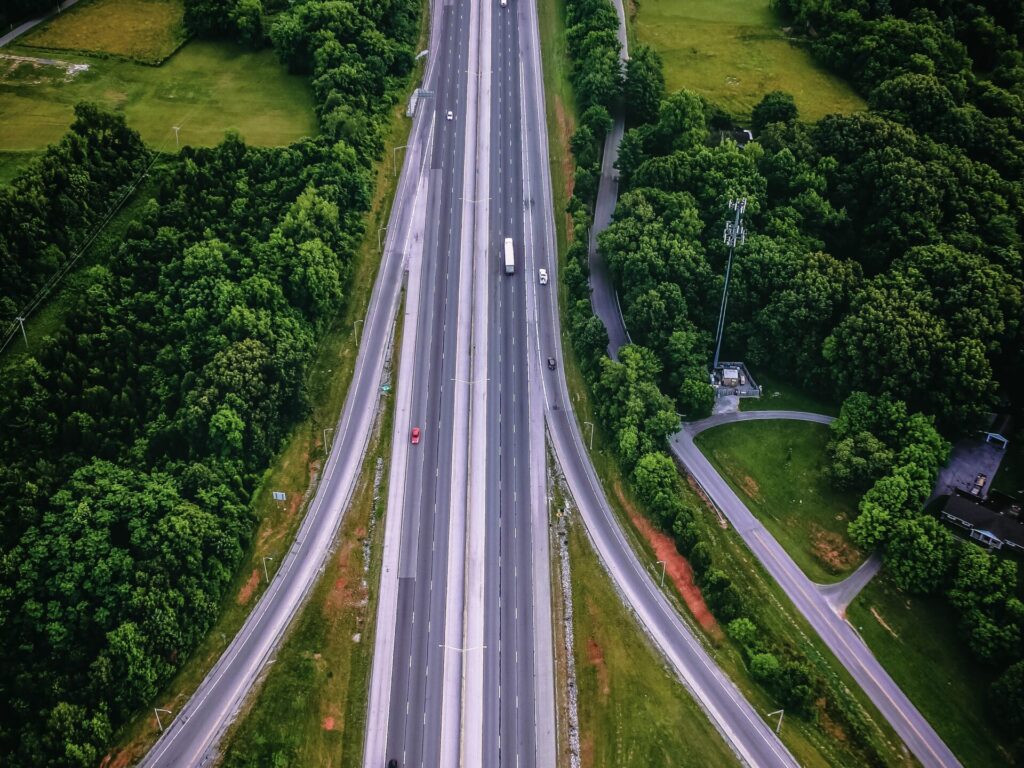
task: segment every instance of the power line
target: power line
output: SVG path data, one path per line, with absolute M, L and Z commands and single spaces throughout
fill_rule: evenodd
M 728 294 L 728 289 L 732 264 L 736 247 L 745 243 L 746 233 L 742 220 L 747 203 L 747 197 L 739 199 L 732 199 L 729 203 L 729 209 L 734 212 L 734 220 L 726 223 L 723 235 L 723 240 L 729 249 L 724 281 L 722 298 L 716 333 L 716 343 L 712 371 L 717 370 L 719 361 L 720 348 L 724 331 Z

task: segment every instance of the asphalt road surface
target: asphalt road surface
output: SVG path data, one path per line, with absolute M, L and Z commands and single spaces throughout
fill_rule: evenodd
M 490 35 L 490 106 L 489 236 L 485 255 L 488 275 L 487 466 L 483 675 L 483 765 L 523 767 L 553 764 L 553 734 L 550 747 L 538 753 L 538 722 L 550 736 L 554 702 L 537 698 L 537 643 L 543 644 L 550 654 L 551 632 L 549 624 L 539 633 L 534 611 L 538 602 L 550 603 L 549 580 L 538 584 L 534 578 L 534 557 L 546 557 L 547 533 L 543 462 L 530 460 L 543 452 L 543 423 L 531 418 L 530 349 L 527 296 L 537 288 L 538 266 L 550 260 L 526 234 L 526 217 L 531 204 L 524 174 L 524 137 L 535 125 L 525 120 L 522 69 L 529 18 L 523 0 L 510 0 L 505 8 L 492 0 Z M 502 259 L 504 238 L 512 238 L 517 261 L 514 274 L 506 274 Z M 537 510 L 542 525 L 533 526 Z M 540 673 L 552 675 L 550 663 Z
M 381 632 L 395 632 L 386 746 L 386 759 L 397 759 L 404 768 L 441 766 L 444 697 L 458 697 L 458 691 L 445 691 L 445 665 L 448 653 L 446 627 L 449 611 L 449 558 L 460 564 L 462 552 L 450 550 L 450 529 L 459 523 L 459 484 L 451 482 L 454 474 L 466 471 L 457 463 L 458 441 L 466 439 L 465 430 L 456 430 L 457 350 L 459 334 L 467 319 L 461 316 L 460 285 L 464 277 L 462 251 L 464 174 L 467 128 L 474 112 L 467 99 L 471 14 L 469 0 L 434 6 L 441 18 L 439 35 L 432 51 L 437 74 L 434 100 L 421 105 L 434 110 L 435 135 L 431 146 L 418 315 L 410 327 L 415 339 L 415 364 L 410 373 L 413 393 L 408 423 L 396 426 L 396 439 L 409 440 L 412 427 L 421 429 L 420 443 L 409 446 L 404 470 L 406 491 L 402 511 L 395 626 L 379 628 Z M 461 615 L 461 604 L 453 607 Z
M 833 609 L 827 597 L 803 573 L 778 543 L 748 509 L 693 442 L 695 436 L 706 429 L 729 422 L 770 419 L 791 419 L 828 423 L 833 419 L 817 414 L 781 411 L 753 411 L 719 415 L 688 424 L 672 438 L 671 446 L 674 453 L 734 527 L 754 554 L 825 643 L 854 678 L 918 760 L 927 768 L 960 766 L 958 760 L 884 669 L 852 626 Z

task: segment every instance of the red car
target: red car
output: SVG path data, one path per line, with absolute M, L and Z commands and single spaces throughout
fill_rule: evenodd
M 420 443 L 420 436 L 421 432 L 419 427 L 413 427 L 411 433 L 411 443 L 414 445 Z

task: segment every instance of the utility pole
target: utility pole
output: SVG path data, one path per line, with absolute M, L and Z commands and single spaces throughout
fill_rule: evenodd
M 767 714 L 767 717 L 779 716 L 778 722 L 775 731 L 777 735 L 780 731 L 784 715 L 784 710 L 780 708 L 780 710 L 773 712 Z
M 592 422 L 586 421 L 584 423 L 585 426 L 589 426 L 590 429 L 589 434 L 589 449 L 592 450 L 593 443 L 594 425 Z
M 726 223 L 724 232 L 723 239 L 729 250 L 716 336 L 716 342 L 712 372 L 718 369 L 720 350 L 724 329 L 727 304 L 728 289 L 732 263 L 736 246 L 745 243 L 746 232 L 742 222 L 743 216 L 747 202 L 746 198 L 729 200 L 729 209 L 734 212 L 734 220 Z
M 27 335 L 25 330 L 24 323 L 24 316 L 17 316 L 16 319 L 20 326 L 23 337 L 26 347 L 28 347 Z
M 657 561 L 656 565 L 658 564 L 662 565 L 660 586 L 663 588 L 664 584 L 666 561 Z
M 176 126 L 172 126 L 175 134 L 176 144 L 176 151 L 180 151 L 179 136 L 180 126 L 174 125 Z
M 160 713 L 162 712 L 166 714 L 172 714 L 172 712 L 167 709 L 155 708 L 154 711 L 160 732 L 163 733 L 164 729 L 160 717 Z
M 269 574 L 267 566 L 267 561 L 275 559 L 271 556 L 266 556 L 262 558 L 265 573 L 266 581 L 269 585 Z
M 397 177 L 397 151 L 401 150 L 406 149 L 408 145 L 402 145 L 393 148 L 393 177 Z

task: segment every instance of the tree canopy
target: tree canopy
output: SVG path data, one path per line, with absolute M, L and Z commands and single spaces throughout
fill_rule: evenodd
M 294 4 L 278 16 L 271 37 L 289 45 L 279 53 L 296 67 L 308 56 L 323 134 L 280 149 L 252 149 L 232 134 L 212 150 L 186 147 L 156 170 L 156 192 L 108 260 L 89 269 L 62 327 L 39 351 L 0 372 L 0 752 L 7 766 L 95 766 L 116 729 L 167 682 L 210 629 L 255 527 L 249 496 L 293 425 L 307 412 L 306 376 L 320 339 L 342 308 L 372 195 L 372 162 L 378 158 L 390 111 L 411 67 L 419 6 L 407 0 L 358 4 L 310 1 Z M 79 106 L 71 133 L 11 186 L 0 220 L 0 246 L 7 313 L 67 258 L 102 213 L 99 201 L 119 192 L 149 156 L 123 119 L 90 106 Z M 20 210 L 29 231 L 11 225 Z

